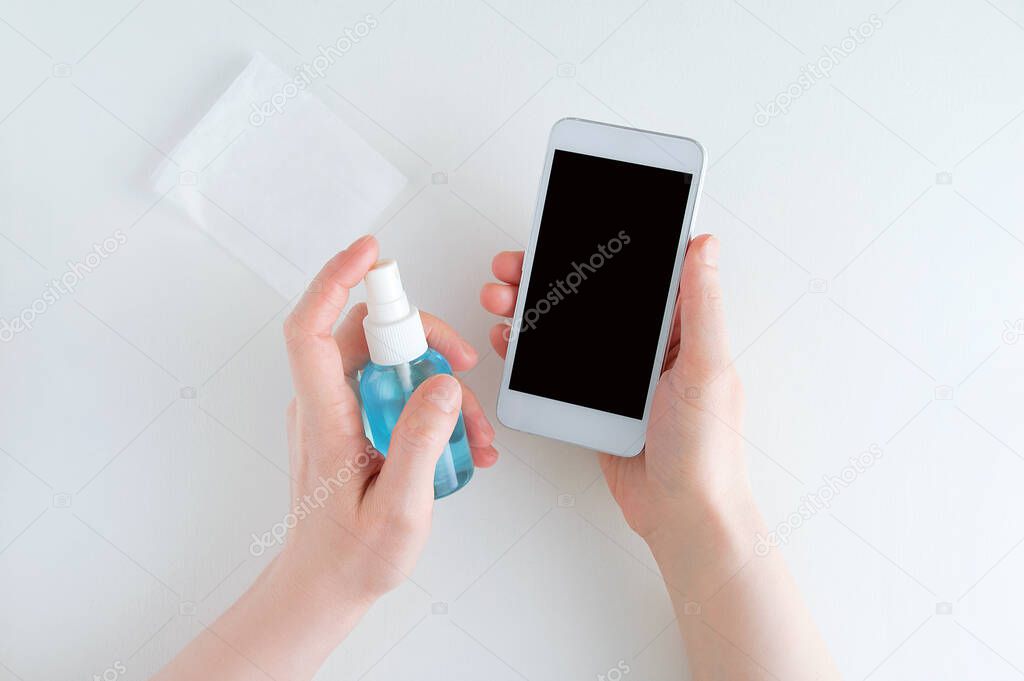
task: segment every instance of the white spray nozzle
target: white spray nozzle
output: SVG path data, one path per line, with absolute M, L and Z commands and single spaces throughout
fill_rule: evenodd
M 427 343 L 418 310 L 411 306 L 402 284 L 397 262 L 392 259 L 378 261 L 364 278 L 367 289 L 367 315 L 363 323 L 371 359 L 374 363 L 391 366 L 412 361 L 427 351 Z
M 378 261 L 370 270 L 365 277 L 365 282 L 367 289 L 368 316 L 372 322 L 380 324 L 393 322 L 405 317 L 409 314 L 410 306 L 402 284 L 397 262 L 392 259 Z

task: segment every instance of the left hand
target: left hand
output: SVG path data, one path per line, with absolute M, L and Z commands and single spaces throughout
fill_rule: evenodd
M 689 243 L 682 269 L 679 293 L 663 369 L 654 394 L 643 453 L 630 459 L 601 453 L 601 466 L 611 492 L 630 526 L 654 548 L 662 544 L 678 547 L 681 536 L 693 541 L 712 525 L 707 520 L 710 514 L 747 518 L 754 505 L 748 481 L 742 434 L 743 396 L 742 385 L 730 355 L 718 268 L 719 241 L 710 235 L 700 235 Z M 484 309 L 504 317 L 512 317 L 520 290 L 524 253 L 502 252 L 493 259 L 492 272 L 502 283 L 486 283 L 479 296 Z M 498 355 L 507 356 L 509 324 L 494 325 L 489 338 Z

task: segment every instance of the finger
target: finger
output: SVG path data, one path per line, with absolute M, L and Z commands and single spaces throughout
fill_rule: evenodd
M 475 349 L 448 324 L 431 314 L 421 311 L 420 314 L 429 346 L 441 353 L 455 371 L 467 371 L 475 366 L 479 358 Z M 370 361 L 369 352 L 363 328 L 363 321 L 368 313 L 365 303 L 360 303 L 351 309 L 334 334 L 347 374 L 352 377 Z
M 463 416 L 467 430 L 467 435 L 470 446 L 488 446 L 492 444 L 495 434 L 494 428 L 490 423 L 478 398 L 470 388 L 460 381 L 462 392 L 462 408 Z
M 505 317 L 512 317 L 514 313 L 519 287 L 510 285 L 491 283 L 486 283 L 482 288 L 480 294 L 480 301 L 482 306 L 491 313 Z
M 485 447 L 471 447 L 471 452 L 475 468 L 483 469 L 492 467 L 498 462 L 499 454 L 495 447 L 491 446 Z
M 363 326 L 363 321 L 367 314 L 367 307 L 365 303 L 359 303 L 351 308 L 333 334 L 347 375 L 352 379 L 370 361 L 368 347 Z
M 467 433 L 467 437 L 475 467 L 484 468 L 492 466 L 498 458 L 498 452 L 493 446 L 495 432 L 483 408 L 474 392 L 464 384 L 462 384 L 462 411 Z
M 487 467 L 494 464 L 499 453 L 492 447 L 495 431 L 477 397 L 468 387 L 462 384 L 463 396 L 463 413 L 469 444 L 475 464 L 479 467 Z M 357 372 L 369 362 L 369 353 L 362 326 L 362 322 L 367 313 L 366 304 L 360 303 L 352 308 L 337 329 L 335 336 L 345 369 L 349 378 L 354 380 Z M 470 370 L 477 363 L 478 355 L 469 343 L 460 337 L 454 329 L 438 318 L 426 312 L 420 312 L 430 346 L 444 355 L 454 369 L 460 371 Z
M 499 280 L 509 284 L 518 285 L 521 281 L 524 258 L 524 251 L 504 251 L 497 254 L 492 261 L 492 272 Z
M 495 325 L 490 329 L 489 336 L 490 343 L 499 356 L 504 359 L 507 355 L 511 326 L 506 323 L 500 323 Z
M 377 480 L 384 504 L 399 504 L 405 509 L 417 510 L 429 506 L 433 498 L 433 483 L 435 466 L 446 446 L 458 420 L 462 394 L 459 382 L 451 375 L 441 374 L 429 378 L 416 389 L 405 406 L 391 435 L 387 456 Z
M 479 358 L 478 354 L 471 344 L 460 336 L 450 325 L 433 315 L 421 311 L 420 313 L 429 346 L 441 353 L 449 362 L 454 371 L 467 371 L 475 366 Z
M 677 295 L 677 300 L 673 312 L 673 319 L 671 331 L 663 366 L 663 372 L 674 365 L 676 359 L 679 353 L 679 346 L 681 334 L 680 316 L 681 312 L 680 307 L 680 296 Z
M 378 245 L 373 236 L 365 236 L 353 243 L 349 248 L 333 257 L 315 278 L 285 322 L 284 329 L 294 386 L 299 407 L 313 411 L 326 406 L 333 407 L 355 400 L 344 380 L 344 369 L 338 348 L 332 337 L 332 328 L 348 300 L 349 290 L 359 282 L 377 259 Z
M 701 382 L 714 378 L 730 364 L 730 355 L 718 268 L 719 241 L 711 235 L 702 235 L 691 242 L 683 265 L 678 306 L 681 326 L 680 347 L 680 360 L 676 362 L 673 371 L 680 372 L 692 381 Z

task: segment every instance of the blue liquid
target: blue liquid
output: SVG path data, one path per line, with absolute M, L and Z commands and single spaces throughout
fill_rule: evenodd
M 437 374 L 453 374 L 450 366 L 443 356 L 429 348 L 424 354 L 409 363 L 395 366 L 383 366 L 370 362 L 363 370 L 360 379 L 360 386 L 364 423 L 374 446 L 386 457 L 392 431 L 397 423 L 402 410 L 415 388 L 430 377 Z M 434 480 L 434 495 L 436 499 L 450 495 L 467 484 L 472 476 L 474 468 L 468 443 L 464 421 L 461 412 L 448 444 L 436 465 Z

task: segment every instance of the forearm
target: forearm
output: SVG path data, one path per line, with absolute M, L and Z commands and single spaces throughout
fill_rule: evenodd
M 155 677 L 153 681 L 178 681 L 214 678 L 219 681 L 241 681 L 245 680 L 304 681 L 312 678 L 327 657 L 348 634 L 368 608 L 369 603 L 357 598 L 346 600 L 330 599 L 318 593 L 316 586 L 302 577 L 302 567 L 283 553 L 273 561 L 244 595 L 227 611 L 195 639 L 163 670 Z
M 779 552 L 774 549 L 764 556 L 754 554 L 757 533 L 767 533 L 762 518 L 748 492 L 730 500 L 698 504 L 700 510 L 686 514 L 687 522 L 667 527 L 651 539 L 651 547 L 668 586 L 694 679 L 836 679 L 840 677 L 821 637 Z

